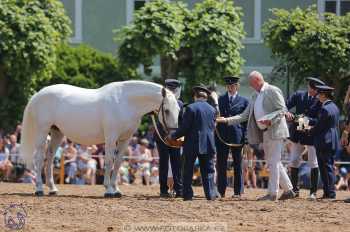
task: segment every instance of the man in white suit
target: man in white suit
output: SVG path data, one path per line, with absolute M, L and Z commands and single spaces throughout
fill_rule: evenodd
M 263 143 L 265 158 L 267 160 L 270 171 L 269 177 L 268 194 L 258 199 L 259 200 L 269 200 L 276 201 L 280 184 L 284 191 L 279 199 L 284 200 L 294 198 L 295 194 L 292 189 L 293 187 L 284 167 L 281 162 L 281 154 L 283 150 L 283 140 L 290 136 L 285 117 L 285 113 L 287 110 L 282 92 L 278 87 L 271 85 L 264 81 L 262 74 L 256 71 L 252 71 L 248 76 L 250 86 L 256 91 L 252 96 L 249 104 L 245 111 L 239 115 L 227 118 L 220 117 L 216 121 L 220 123 L 237 124 L 248 120 L 247 129 L 247 135 L 249 144 L 258 144 Z

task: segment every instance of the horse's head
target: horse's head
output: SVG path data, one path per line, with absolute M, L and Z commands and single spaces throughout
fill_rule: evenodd
M 162 90 L 163 101 L 158 114 L 158 119 L 159 121 L 165 129 L 169 131 L 178 127 L 178 118 L 180 110 L 177 100 L 174 94 L 170 91 L 164 88 Z

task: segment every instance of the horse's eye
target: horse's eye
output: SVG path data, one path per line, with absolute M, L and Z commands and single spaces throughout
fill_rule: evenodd
M 165 112 L 166 115 L 169 115 L 170 114 L 170 110 L 168 109 L 166 109 Z

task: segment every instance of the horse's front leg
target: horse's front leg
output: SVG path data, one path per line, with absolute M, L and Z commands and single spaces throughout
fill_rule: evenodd
M 119 169 L 122 163 L 123 159 L 123 155 L 125 154 L 125 150 L 126 150 L 129 143 L 129 140 L 125 140 L 123 141 L 119 141 L 117 147 L 117 152 L 115 153 L 114 160 L 114 165 L 112 174 L 111 183 L 115 191 L 114 197 L 121 197 L 122 195 L 122 194 L 118 186 L 118 181 L 117 176 L 118 178 Z
M 104 179 L 104 185 L 106 189 L 106 191 L 104 195 L 106 197 L 114 197 L 115 191 L 115 190 L 112 185 L 111 178 L 112 173 L 114 164 L 114 154 L 117 153 L 117 148 L 115 143 L 106 143 L 105 148 L 106 153 L 105 156 L 105 162 L 104 166 L 105 170 Z

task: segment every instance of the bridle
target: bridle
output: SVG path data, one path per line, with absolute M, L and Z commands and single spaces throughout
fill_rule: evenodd
M 173 148 L 179 148 L 182 146 L 178 146 L 170 145 L 168 141 L 162 137 L 159 131 L 155 118 L 156 115 L 158 119 L 158 114 L 161 113 L 162 117 L 162 124 L 164 127 L 166 135 L 164 136 L 168 136 L 170 134 L 170 130 L 173 130 L 178 128 L 173 128 L 168 126 L 165 120 L 165 114 L 164 105 L 166 94 L 166 90 L 164 87 L 162 90 L 162 96 L 163 98 L 161 103 L 158 109 L 151 112 L 148 114 L 151 116 L 152 122 L 154 126 L 156 132 L 160 140 L 166 145 Z

